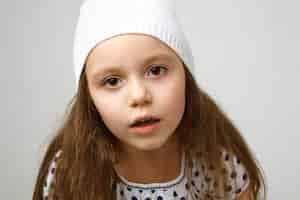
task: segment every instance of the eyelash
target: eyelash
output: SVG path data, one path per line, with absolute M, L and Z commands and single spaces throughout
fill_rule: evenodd
M 153 69 L 157 69 L 156 68 L 164 69 L 166 73 L 167 70 L 169 70 L 165 67 L 163 66 L 165 65 L 152 65 L 154 66 L 150 68 L 150 72 L 152 68 Z M 113 78 L 108 78 L 104 79 L 104 82 L 103 80 L 101 85 L 105 86 L 109 81 L 108 80 L 117 78 L 115 77 L 111 77 Z

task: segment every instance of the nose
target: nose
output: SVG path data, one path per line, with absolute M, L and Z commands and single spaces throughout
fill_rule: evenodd
M 146 105 L 150 103 L 152 99 L 152 97 L 149 90 L 148 91 L 147 85 L 141 81 L 140 81 L 136 79 L 132 81 L 130 85 L 130 106 L 132 106 L 133 107 Z

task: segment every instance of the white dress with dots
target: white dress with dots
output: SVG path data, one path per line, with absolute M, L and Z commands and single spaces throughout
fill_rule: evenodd
M 201 200 L 205 197 L 209 199 L 223 199 L 221 198 L 216 198 L 214 191 L 214 181 L 210 177 L 210 171 L 204 165 L 196 166 L 195 160 L 193 160 L 192 171 L 192 181 L 187 184 L 187 171 L 185 163 L 185 153 L 182 154 L 181 169 L 180 174 L 173 180 L 167 182 L 159 183 L 142 184 L 128 181 L 123 176 L 119 175 L 118 176 L 121 181 L 116 185 L 115 189 L 117 193 L 117 200 L 188 200 L 197 199 Z M 235 156 L 224 151 L 223 156 L 227 172 L 227 184 L 226 191 L 229 195 L 230 199 L 234 200 L 244 191 L 245 191 L 250 181 L 246 171 L 240 160 Z M 44 184 L 43 193 L 44 199 L 47 199 L 48 195 L 49 187 L 52 183 L 56 167 L 56 162 L 55 162 L 62 152 L 58 151 L 56 154 L 54 159 L 50 165 L 48 174 Z M 233 167 L 229 163 L 229 156 L 233 156 Z

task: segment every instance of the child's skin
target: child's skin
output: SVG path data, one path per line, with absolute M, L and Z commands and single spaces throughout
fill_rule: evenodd
M 150 36 L 139 34 L 126 34 L 114 37 L 104 41 L 97 45 L 91 52 L 87 59 L 86 72 L 89 90 L 93 101 L 105 124 L 110 130 L 121 142 L 124 153 L 119 164 L 115 166 L 117 173 L 123 176 L 128 180 L 134 182 L 143 183 L 164 182 L 172 180 L 180 174 L 181 154 L 174 132 L 181 120 L 184 112 L 185 104 L 185 75 L 183 66 L 179 58 L 174 51 L 158 40 Z M 134 119 L 145 114 L 153 115 L 161 119 L 160 124 L 150 135 L 140 135 L 135 132 L 129 126 Z M 150 56 L 164 54 L 168 55 L 170 59 L 161 58 L 146 62 Z M 103 73 L 105 69 L 111 66 L 115 66 L 118 70 L 110 73 Z M 101 84 L 105 78 L 106 85 Z M 158 68 L 153 65 L 154 63 Z

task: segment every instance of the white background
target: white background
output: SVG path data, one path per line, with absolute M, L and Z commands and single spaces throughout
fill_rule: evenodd
M 196 63 L 197 81 L 216 101 L 229 116 L 240 130 L 263 167 L 267 177 L 269 199 L 299 199 L 300 173 L 299 151 L 300 131 L 299 127 L 300 103 L 299 87 L 300 69 L 300 22 L 299 1 L 257 0 L 248 1 L 218 0 L 209 1 L 176 1 L 177 13 L 192 48 Z M 72 66 L 72 50 L 73 34 L 81 1 L 77 0 L 69 1 L 56 0 L 50 1 L 10 1 L 1 2 L 0 18 L 1 26 L 0 49 L 1 63 L 0 84 L 1 98 L 0 181 L 0 199 L 31 199 L 34 185 L 38 170 L 45 148 L 58 124 L 69 101 L 75 92 L 75 79 Z

